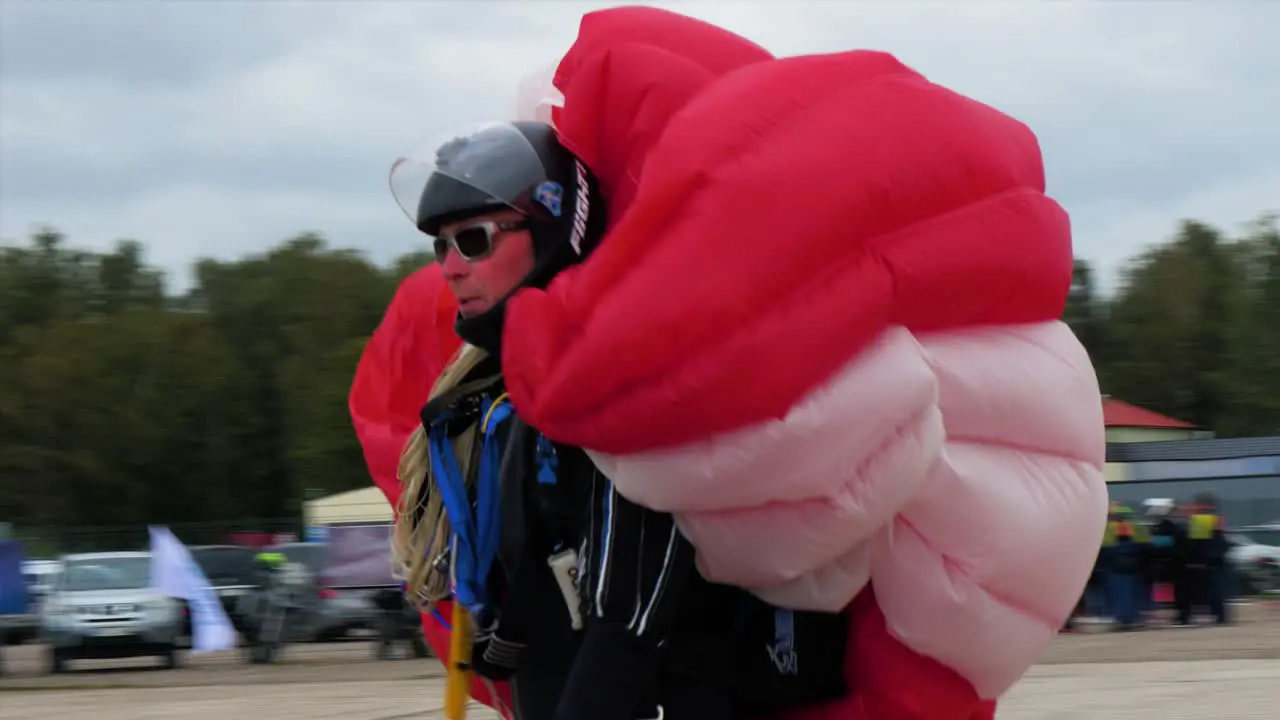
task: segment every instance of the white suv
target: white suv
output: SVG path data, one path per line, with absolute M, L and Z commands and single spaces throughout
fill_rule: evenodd
M 1247 536 L 1235 531 L 1230 531 L 1225 534 L 1231 548 L 1227 551 L 1227 560 L 1243 577 L 1252 591 L 1262 594 L 1280 594 L 1280 547 L 1258 543 Z
M 153 589 L 150 576 L 150 554 L 145 552 L 115 552 L 70 555 L 62 559 L 58 581 L 45 601 L 41 615 L 41 635 L 49 647 L 49 666 L 52 673 L 64 672 L 69 660 L 159 656 L 169 669 L 179 665 L 177 642 L 183 626 L 180 602 Z

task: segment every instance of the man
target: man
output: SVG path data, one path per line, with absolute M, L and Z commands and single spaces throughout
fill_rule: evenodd
M 422 619 L 416 609 L 409 604 L 401 590 L 388 588 L 375 593 L 372 598 L 373 603 L 377 610 L 375 625 L 378 635 L 375 645 L 375 657 L 379 659 L 387 659 L 392 657 L 398 640 L 406 640 L 414 657 L 425 658 L 430 656 L 423 632 Z
M 738 588 L 708 584 L 695 570 L 692 548 L 669 514 L 647 510 L 621 496 L 581 449 L 552 443 L 515 417 L 489 435 L 486 429 L 504 397 L 500 347 L 507 299 L 521 288 L 542 287 L 590 253 L 604 232 L 604 209 L 592 171 L 561 146 L 551 127 L 537 122 L 492 125 L 440 145 L 431 155 L 403 160 L 393 169 L 392 188 L 404 187 L 400 177 L 427 169 L 428 183 L 395 194 L 404 213 L 432 240 L 441 278 L 457 304 L 456 332 L 466 343 L 436 379 L 416 430 L 401 458 L 396 548 L 408 594 L 430 604 L 451 598 L 470 607 L 478 628 L 469 666 L 486 679 L 512 681 L 516 716 L 523 719 L 715 718 L 766 712 L 827 699 L 843 694 L 847 617 L 841 613 L 779 611 Z M 471 521 L 446 506 L 452 461 L 442 459 L 450 444 L 456 454 L 457 482 L 482 495 L 490 482 L 501 487 L 501 542 L 495 572 L 474 578 L 467 548 L 440 552 L 450 533 Z M 491 444 L 502 447 L 498 478 L 486 478 L 474 455 L 488 452 Z M 798 651 L 805 659 L 796 669 L 783 662 Z M 485 545 L 487 540 L 474 535 L 462 545 Z M 476 527 L 487 525 L 476 502 Z M 491 685 L 485 695 L 500 697 Z
M 1115 605 L 1115 597 L 1117 590 L 1117 581 L 1113 576 L 1113 567 L 1118 550 L 1119 539 L 1118 532 L 1129 509 L 1118 501 L 1111 501 L 1108 506 L 1107 519 L 1099 552 L 1092 577 L 1096 577 L 1100 583 L 1102 612 L 1098 615 L 1115 621 L 1117 612 Z
M 1138 629 L 1142 624 L 1142 598 L 1145 585 L 1143 574 L 1144 547 L 1135 537 L 1134 527 L 1126 514 L 1115 522 L 1114 543 L 1109 550 L 1108 577 L 1111 605 L 1115 615 L 1115 631 L 1128 631 Z
M 264 550 L 255 555 L 253 565 L 254 590 L 238 600 L 238 613 L 245 618 L 246 634 L 250 644 L 250 659 L 254 662 L 272 662 L 290 634 L 289 628 L 297 622 L 299 614 L 309 604 L 312 575 L 299 563 L 290 563 L 286 555 L 278 551 Z
M 1229 546 L 1224 533 L 1223 520 L 1219 512 L 1216 498 L 1211 493 L 1202 493 L 1196 497 L 1192 504 L 1187 523 L 1187 538 L 1186 575 L 1184 583 L 1185 593 L 1179 593 L 1184 599 L 1179 604 L 1179 622 L 1184 625 L 1194 622 L 1194 611 L 1200 607 L 1205 607 L 1216 623 L 1222 625 L 1228 624 L 1226 605 L 1226 556 Z
M 512 681 L 518 719 L 731 718 L 729 655 L 733 613 L 722 601 L 732 593 L 702 581 L 693 566 L 693 551 L 669 515 L 646 510 L 623 499 L 579 449 L 551 445 L 517 419 L 512 424 L 501 468 L 503 530 L 499 563 L 503 600 L 480 625 L 472 663 L 482 676 Z M 417 196 L 397 199 L 421 231 L 431 236 L 445 283 L 458 302 L 457 333 L 490 358 L 499 358 L 505 300 L 519 288 L 543 285 L 587 254 L 603 232 L 603 212 L 590 171 L 559 145 L 549 125 L 517 123 L 484 130 L 440 147 L 429 181 Z M 423 412 L 425 426 L 466 404 L 468 397 L 438 391 Z M 563 590 L 551 565 L 575 549 L 580 596 Z M 484 371 L 461 373 L 453 390 L 489 378 L 488 397 L 501 396 L 492 359 L 475 364 Z M 548 483 L 537 458 L 554 453 L 554 477 Z
M 1171 591 L 1177 584 L 1177 580 L 1183 571 L 1182 566 L 1186 548 L 1186 535 L 1181 526 L 1173 519 L 1174 505 L 1172 499 L 1148 503 L 1148 516 L 1152 521 L 1147 562 L 1148 579 L 1153 608 L 1166 605 L 1174 597 Z M 1156 600 L 1157 594 L 1161 599 Z
M 264 550 L 255 554 L 252 565 L 255 582 L 259 587 L 268 587 L 275 572 L 287 562 L 286 556 L 278 551 Z

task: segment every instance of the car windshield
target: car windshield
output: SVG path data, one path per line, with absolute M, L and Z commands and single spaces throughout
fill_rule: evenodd
M 62 589 L 68 591 L 120 590 L 144 588 L 150 586 L 150 559 L 146 557 L 117 557 L 70 560 L 65 565 Z
M 215 586 L 240 585 L 252 584 L 253 562 L 256 551 L 250 548 L 236 547 L 208 547 L 192 549 L 192 555 L 210 582 Z
M 301 563 L 312 573 L 318 575 L 323 573 L 326 564 L 328 547 L 326 543 L 292 543 L 274 546 L 269 549 L 282 554 L 291 562 Z

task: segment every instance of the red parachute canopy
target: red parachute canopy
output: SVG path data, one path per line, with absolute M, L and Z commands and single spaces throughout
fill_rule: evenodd
M 1057 318 L 1070 281 L 1071 251 L 1066 215 L 1046 197 L 1037 141 L 1027 128 L 994 110 L 932 84 L 883 53 L 853 53 L 775 60 L 752 43 L 703 22 L 650 8 L 620 8 L 585 15 L 578 40 L 558 68 L 556 83 L 566 101 L 556 118 L 564 142 L 601 176 L 613 228 L 597 254 L 543 291 L 524 290 L 510 302 L 503 363 L 514 402 L 525 419 L 557 440 L 617 454 L 682 443 L 783 413 L 892 322 L 920 330 Z M 403 287 L 361 362 L 351 397 L 352 414 L 375 479 L 391 499 L 399 495 L 394 466 L 433 380 L 457 343 L 437 272 L 415 291 Z M 909 650 L 893 637 L 868 589 L 851 608 L 850 697 L 793 715 L 808 720 L 990 717 L 992 712 L 954 672 Z M 443 626 L 428 618 L 437 653 Z
M 502 364 L 513 400 L 523 417 L 555 440 L 617 454 L 680 444 L 780 416 L 892 323 L 919 332 L 983 325 L 1043 321 L 1061 316 L 1073 264 L 1066 212 L 1044 194 L 1044 172 L 1036 138 L 1026 126 L 994 109 L 931 83 L 885 53 L 849 52 L 752 63 L 715 80 L 672 116 L 642 160 L 636 195 L 593 257 L 544 291 L 524 290 L 510 301 Z M 607 126 L 625 127 L 640 99 L 619 97 L 625 89 L 644 95 L 655 90 L 613 81 L 642 71 L 615 59 L 609 68 L 578 67 L 576 73 L 605 72 L 602 96 L 585 100 L 574 93 L 578 75 L 562 76 L 566 143 L 584 147 L 570 122 L 582 101 Z
M 553 114 L 561 142 L 595 172 L 608 203 L 609 228 L 620 218 L 633 200 L 646 157 L 671 119 L 688 101 L 718 77 L 750 64 L 770 60 L 773 56 L 755 43 L 711 24 L 668 11 L 641 7 L 625 7 L 590 13 L 583 17 L 578 38 L 557 67 L 554 83 L 564 96 L 564 109 Z
M 420 412 L 436 379 L 461 343 L 453 330 L 457 307 L 456 302 L 445 286 L 439 265 L 434 263 L 419 270 L 404 281 L 398 289 L 383 319 L 362 354 L 349 396 L 349 410 L 372 477 L 394 508 L 400 496 L 400 484 L 397 474 L 400 453 L 409 436 L 420 423 Z
M 783 416 L 800 398 L 818 387 L 892 324 L 918 332 L 1057 319 L 1065 303 L 1073 260 L 1066 212 L 1044 194 L 1044 173 L 1037 140 L 1026 126 L 992 108 L 933 84 L 885 53 L 858 52 L 776 59 L 696 20 L 642 7 L 588 14 L 578 43 L 561 64 L 555 80 L 565 104 L 556 117 L 562 140 L 599 174 L 611 217 L 609 235 L 588 262 L 561 275 L 547 290 L 524 290 L 509 302 L 502 357 L 508 388 L 522 417 L 555 440 L 617 455 L 675 446 Z M 975 720 L 993 717 L 995 708 L 952 670 L 907 648 L 892 634 L 869 587 L 852 606 L 847 698 L 789 715 L 806 720 Z

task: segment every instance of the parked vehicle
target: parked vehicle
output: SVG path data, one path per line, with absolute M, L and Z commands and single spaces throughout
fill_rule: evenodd
M 24 638 L 37 616 L 33 612 L 33 601 L 23 575 L 25 549 L 21 542 L 13 540 L 0 540 L 0 653 L 4 652 L 3 647 L 11 642 L 18 642 Z
M 240 598 L 254 589 L 254 574 L 253 563 L 257 550 L 252 548 L 238 545 L 191 546 L 190 552 L 218 596 L 224 609 L 237 631 L 243 633 L 245 629 L 245 621 L 238 609 Z M 186 630 L 190 636 L 190 619 L 188 615 Z
M 21 567 L 22 582 L 26 592 L 28 608 L 25 614 L 10 617 L 8 639 L 9 644 L 19 645 L 35 639 L 39 632 L 39 619 L 42 607 L 55 582 L 60 567 L 58 562 L 50 560 L 30 559 L 22 561 Z
M 22 568 L 23 578 L 29 593 L 35 597 L 44 598 L 51 592 L 61 571 L 61 565 L 57 560 L 37 559 L 30 559 L 23 562 Z
M 1227 539 L 1231 546 L 1227 554 L 1227 560 L 1240 578 L 1242 586 L 1241 591 L 1246 594 L 1258 595 L 1267 594 L 1280 594 L 1280 547 L 1256 542 L 1251 535 L 1244 534 L 1249 528 L 1226 533 Z
M 168 669 L 180 665 L 178 642 L 182 632 L 183 615 L 179 601 L 153 590 L 150 574 L 150 552 L 108 552 L 70 555 L 63 558 L 58 579 L 44 605 L 40 620 L 42 637 L 48 645 L 50 672 L 63 673 L 69 661 L 78 659 L 159 656 Z

